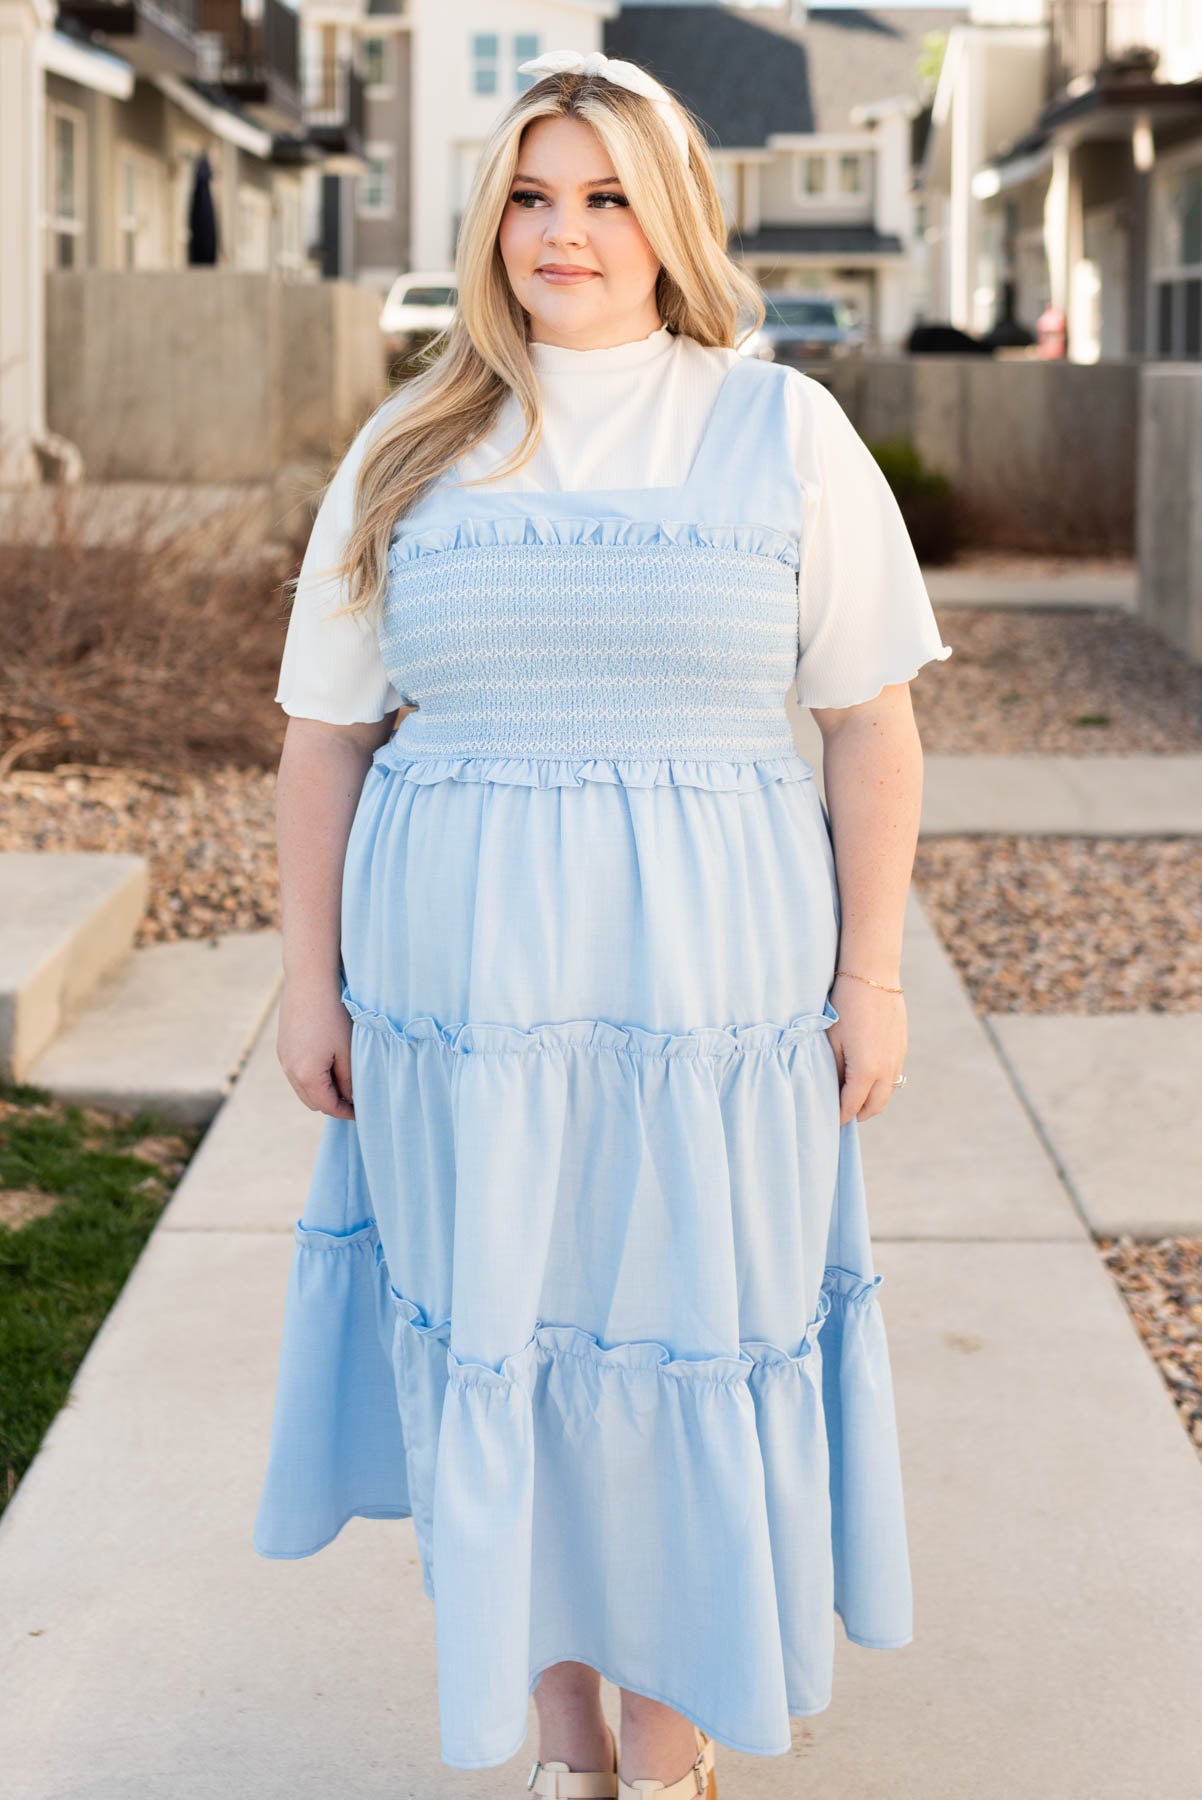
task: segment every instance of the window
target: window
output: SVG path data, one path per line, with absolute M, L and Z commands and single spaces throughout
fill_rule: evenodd
M 395 147 L 389 144 L 376 143 L 366 146 L 366 156 L 369 166 L 369 173 L 359 178 L 358 215 L 364 218 L 390 218 L 395 212 L 394 183 L 394 165 Z
M 529 73 L 518 73 L 518 67 L 522 62 L 534 59 L 539 55 L 539 37 L 535 34 L 515 34 L 513 40 L 513 52 L 515 91 L 520 94 L 535 84 L 540 77 Z
M 826 157 L 820 153 L 807 153 L 803 158 L 803 191 L 808 196 L 821 196 L 826 191 Z
M 373 97 L 382 97 L 392 90 L 389 62 L 389 39 L 377 35 L 363 39 L 363 70 L 366 87 L 370 90 L 378 90 Z
M 1154 204 L 1153 331 L 1152 354 L 1164 358 L 1202 359 L 1202 160 L 1168 168 L 1156 183 Z
M 472 76 L 473 92 L 477 95 L 497 95 L 498 88 L 499 37 L 495 34 L 477 33 L 472 36 Z
M 47 106 L 49 161 L 47 190 L 49 199 L 47 256 L 50 267 L 64 269 L 81 267 L 84 259 L 83 220 L 83 114 L 52 103 Z
M 862 192 L 863 180 L 861 157 L 855 153 L 846 153 L 839 156 L 839 190 L 841 194 L 858 195 Z

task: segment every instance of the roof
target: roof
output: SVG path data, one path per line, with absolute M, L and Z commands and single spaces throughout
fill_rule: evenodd
M 928 99 L 916 65 L 926 32 L 948 30 L 968 17 L 968 7 L 879 7 L 811 8 L 803 24 L 763 11 L 738 11 L 719 4 L 628 6 L 604 25 L 604 52 L 645 65 L 698 117 L 712 146 L 734 148 L 762 147 L 774 133 L 837 132 L 852 129 L 851 110 L 859 104 L 905 95 L 921 102 Z

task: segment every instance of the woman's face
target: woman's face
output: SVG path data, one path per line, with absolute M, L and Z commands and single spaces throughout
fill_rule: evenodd
M 499 250 L 514 294 L 530 317 L 533 340 L 580 349 L 607 347 L 649 334 L 661 325 L 654 291 L 660 268 L 628 202 L 605 149 L 592 127 L 574 118 L 541 118 L 525 129 L 498 237 Z

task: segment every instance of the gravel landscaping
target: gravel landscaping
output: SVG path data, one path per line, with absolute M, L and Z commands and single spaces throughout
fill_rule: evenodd
M 1157 1363 L 1195 1446 L 1202 1457 L 1202 1237 L 1171 1237 L 1154 1242 L 1139 1242 L 1125 1236 L 1098 1238 L 1098 1248 L 1127 1303 L 1141 1337 Z
M 915 865 L 914 884 L 978 1012 L 1059 1012 L 1192 1011 L 1202 1007 L 1202 841 L 1190 838 L 1134 839 L 1031 835 L 920 839 Z
M 133 942 L 137 946 L 280 926 L 274 814 L 275 771 L 226 767 L 202 775 L 68 766 L 57 772 L 15 771 L 0 782 L 0 851 L 96 851 L 134 853 L 147 857 L 151 875 L 148 907 Z
M 1023 608 L 940 605 L 936 611 L 944 642 L 953 645 L 953 657 L 920 672 L 911 689 L 923 747 L 928 754 L 1033 753 L 1076 755 L 1202 753 L 1202 666 L 1191 665 L 1143 621 L 1109 608 Z

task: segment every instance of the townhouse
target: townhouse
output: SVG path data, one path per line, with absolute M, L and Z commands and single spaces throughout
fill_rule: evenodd
M 936 96 L 922 177 L 932 218 L 934 283 L 947 315 L 968 330 L 981 331 L 1008 306 L 1019 321 L 1032 327 L 1048 305 L 1062 318 L 1069 358 L 1084 363 L 1123 357 L 1202 359 L 1202 4 L 1197 0 L 973 0 L 969 18 L 953 27 Z
M 914 318 L 928 312 L 922 203 L 914 178 L 943 35 L 966 15 L 966 8 L 924 7 L 820 8 L 789 0 L 776 4 L 626 4 L 604 30 L 606 52 L 646 64 L 706 122 L 731 231 L 730 248 L 764 289 L 819 289 L 851 304 L 876 347 L 895 348 L 904 342 Z

